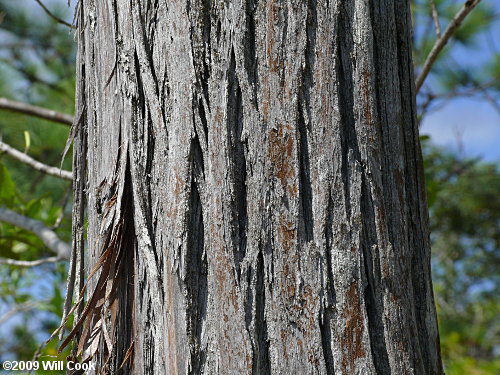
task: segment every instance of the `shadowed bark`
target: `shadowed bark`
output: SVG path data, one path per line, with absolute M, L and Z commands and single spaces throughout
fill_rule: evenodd
M 78 113 L 84 110 L 83 122 L 76 132 L 77 154 L 85 153 L 74 173 L 85 178 L 88 222 L 88 273 L 96 264 L 98 277 L 92 280 L 88 300 L 95 304 L 81 313 L 81 353 L 114 373 L 120 368 L 134 374 L 442 374 L 437 327 L 430 274 L 430 254 L 427 211 L 416 117 L 408 2 L 404 0 L 314 0 L 170 1 L 80 0 L 78 18 Z

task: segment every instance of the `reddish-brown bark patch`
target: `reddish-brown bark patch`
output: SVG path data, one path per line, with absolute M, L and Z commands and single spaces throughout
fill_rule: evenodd
M 372 111 L 370 107 L 370 73 L 367 68 L 363 72 L 363 76 L 361 84 L 362 85 L 363 101 L 363 115 L 364 119 L 368 125 L 373 125 L 373 120 Z
M 361 309 L 357 282 L 353 282 L 348 289 L 346 297 L 347 299 L 347 307 L 344 311 L 344 316 L 346 324 L 343 337 L 341 340 L 343 351 L 342 366 L 346 373 L 353 373 L 355 368 L 355 360 L 365 356 L 365 351 L 363 345 L 363 341 L 364 321 Z
M 275 172 L 276 176 L 280 181 L 284 190 L 291 196 L 295 196 L 299 192 L 295 182 L 297 174 L 293 161 L 294 157 L 294 141 L 291 124 L 280 124 L 277 129 L 271 129 L 269 136 L 268 154 Z
M 268 2 L 267 17 L 267 52 L 269 68 L 270 72 L 277 72 L 280 64 L 279 57 L 276 52 L 275 43 L 276 39 L 275 35 L 274 30 L 275 25 L 279 23 L 279 11 L 280 5 L 273 1 Z

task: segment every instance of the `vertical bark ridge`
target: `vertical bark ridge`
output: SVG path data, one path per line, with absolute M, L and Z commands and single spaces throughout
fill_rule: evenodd
M 241 154 L 242 149 L 238 138 L 241 126 L 239 81 L 236 77 L 232 33 L 228 30 L 232 17 L 232 9 L 221 2 L 213 5 L 215 37 L 211 37 L 211 76 L 208 87 L 210 102 L 210 116 L 208 120 L 208 147 L 206 160 L 207 165 L 206 172 L 207 190 L 211 192 L 207 197 L 207 207 L 213 207 L 208 212 L 207 247 L 211 250 L 207 254 L 209 272 L 208 279 L 210 302 L 207 310 L 210 320 L 207 336 L 208 351 L 205 372 L 214 373 L 221 371 L 244 374 L 251 372 L 252 354 L 251 344 L 245 325 L 245 297 L 240 291 L 238 276 L 241 270 L 236 262 L 241 256 L 238 218 L 234 209 L 241 201 L 240 191 L 243 183 L 241 173 L 232 162 L 234 156 L 240 159 L 239 163 L 245 162 Z
M 338 260 L 333 262 L 333 274 L 346 273 L 344 278 L 334 277 L 333 283 L 336 291 L 336 322 L 334 326 L 334 334 L 335 372 L 343 374 L 358 373 L 374 373 L 373 360 L 370 348 L 369 327 L 364 290 L 366 282 L 364 278 L 362 249 L 363 241 L 362 224 L 364 220 L 361 204 L 362 177 L 364 165 L 362 157 L 364 113 L 359 111 L 359 98 L 360 82 L 358 74 L 362 59 L 354 57 L 359 53 L 356 48 L 360 41 L 358 19 L 362 8 L 360 4 L 344 1 L 335 5 L 333 12 L 335 19 L 335 32 L 337 37 L 334 41 L 335 66 L 337 94 L 335 100 L 338 104 L 339 127 L 338 152 L 334 159 L 338 164 L 335 174 L 341 176 L 340 181 L 335 182 L 333 191 L 335 214 L 333 235 L 335 239 L 333 251 Z
M 127 132 L 130 137 L 130 150 L 132 163 L 131 174 L 133 190 L 135 226 L 137 230 L 138 251 L 137 256 L 140 260 L 136 270 L 137 274 L 136 279 L 144 290 L 142 294 L 143 298 L 136 306 L 137 325 L 141 327 L 138 333 L 140 345 L 144 345 L 138 353 L 145 353 L 140 362 L 144 367 L 151 369 L 151 373 L 164 368 L 165 364 L 155 360 L 165 349 L 159 338 L 164 336 L 165 328 L 163 307 L 165 296 L 164 286 L 160 276 L 163 272 L 164 262 L 164 253 L 155 240 L 156 235 L 153 225 L 153 204 L 150 184 L 153 165 L 152 160 L 155 154 L 155 135 L 164 134 L 161 113 L 158 113 L 159 105 L 154 88 L 150 86 L 151 72 L 144 69 L 145 50 L 132 46 L 134 60 L 135 79 L 129 83 L 133 88 L 134 93 L 130 97 L 130 110 L 127 114 Z M 148 332 L 141 331 L 144 326 L 150 327 Z M 149 342 L 141 339 L 150 335 Z M 149 100 L 154 96 L 156 100 Z
M 437 337 L 437 332 L 427 331 L 428 327 L 424 328 L 418 312 L 422 311 L 421 306 L 428 306 L 429 313 L 435 316 L 430 280 L 423 280 L 413 276 L 415 267 L 412 260 L 417 255 L 421 261 L 417 268 L 426 265 L 426 272 L 430 272 L 429 265 L 428 250 L 421 254 L 420 249 L 428 249 L 430 245 L 416 242 L 414 238 L 426 238 L 420 230 L 427 223 L 415 223 L 413 210 L 417 207 L 425 206 L 425 197 L 417 192 L 420 177 L 414 173 L 419 170 L 419 146 L 415 119 L 413 90 L 413 75 L 411 67 L 411 50 L 408 30 L 403 27 L 402 22 L 408 22 L 408 16 L 404 19 L 396 16 L 401 10 L 398 4 L 408 11 L 407 5 L 402 2 L 384 2 L 373 6 L 372 15 L 375 42 L 376 68 L 378 77 L 385 77 L 395 84 L 386 86 L 378 79 L 378 98 L 384 98 L 384 102 L 378 105 L 382 122 L 381 126 L 383 141 L 388 150 L 397 149 L 402 152 L 396 154 L 385 151 L 385 164 L 384 169 L 388 172 L 382 176 L 384 185 L 396 187 L 392 189 L 384 188 L 384 202 L 387 202 L 387 218 L 393 222 L 388 225 L 388 237 L 397 255 L 396 272 L 407 280 L 409 288 L 400 292 L 397 298 L 413 313 L 407 315 L 403 336 L 412 335 L 420 338 L 411 342 L 409 346 L 401 344 L 394 350 L 406 357 L 392 364 L 393 368 L 405 363 L 411 362 L 409 366 L 417 373 L 440 373 L 440 359 L 430 353 L 439 353 L 439 348 L 428 343 L 429 337 Z M 386 129 L 393 123 L 399 124 L 389 133 Z M 423 341 L 419 334 L 422 330 L 426 331 Z M 389 61 L 383 65 L 381 61 Z M 425 301 L 430 297 L 430 303 Z M 433 359 L 423 361 L 423 358 Z
M 416 116 L 415 89 L 413 80 L 407 77 L 414 77 L 413 66 L 411 59 L 411 33 L 404 27 L 405 23 L 410 21 L 407 2 L 398 1 L 393 4 L 395 13 L 397 5 L 406 11 L 407 15 L 406 19 L 396 18 L 397 55 L 399 64 L 400 100 L 403 112 L 413 119 L 411 126 L 404 127 L 405 173 L 405 198 L 408 210 L 408 224 L 409 244 L 414 250 L 411 260 L 411 269 L 416 327 L 416 334 L 420 343 L 421 358 L 429 358 L 421 364 L 427 373 L 441 373 L 441 361 L 438 329 L 436 320 L 432 317 L 436 315 L 430 268 L 430 252 L 425 250 L 430 248 L 429 234 L 423 229 L 429 227 L 428 219 L 427 202 L 422 159 Z M 429 336 L 435 338 L 430 345 L 427 341 Z
M 314 80 L 313 73 L 315 69 L 316 53 L 316 45 L 318 22 L 318 7 L 317 0 L 309 0 L 307 11 L 306 26 L 306 44 L 304 52 L 304 57 L 302 73 L 303 72 L 301 92 L 300 94 L 302 107 L 300 109 L 304 118 L 305 123 L 308 130 L 311 130 L 311 90 L 314 84 Z
M 370 347 L 374 362 L 374 367 L 377 373 L 383 374 L 387 374 L 391 373 L 388 357 L 384 332 L 383 311 L 383 301 L 380 282 L 381 274 L 377 235 L 376 230 L 376 218 L 375 209 L 370 192 L 370 188 L 368 180 L 365 176 L 363 179 L 362 208 L 364 214 L 363 231 L 363 242 L 362 249 L 366 282 L 366 286 L 364 292 L 370 337 Z

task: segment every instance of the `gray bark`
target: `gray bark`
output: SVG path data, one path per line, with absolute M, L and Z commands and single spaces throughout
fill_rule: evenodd
M 442 374 L 436 318 L 430 272 L 428 218 L 417 125 L 411 49 L 409 7 L 408 0 L 291 0 L 191 1 L 81 0 L 78 9 L 78 113 L 84 113 L 76 134 L 75 176 L 86 179 L 88 258 L 87 275 L 95 269 L 80 323 L 75 326 L 82 353 L 115 374 L 121 365 L 126 372 L 142 374 Z M 84 201 L 80 182 L 76 212 L 81 227 Z

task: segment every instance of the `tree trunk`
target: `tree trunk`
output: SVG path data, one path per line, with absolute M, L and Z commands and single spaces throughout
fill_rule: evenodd
M 75 173 L 79 193 L 75 231 L 81 234 L 83 201 L 80 194 L 85 185 L 88 226 L 87 278 L 93 270 L 86 305 L 76 329 L 81 353 L 111 373 L 163 374 L 442 374 L 436 318 L 431 280 L 428 218 L 415 108 L 409 4 L 407 0 L 259 0 L 220 1 L 202 0 L 81 0 L 78 9 L 78 71 Z

